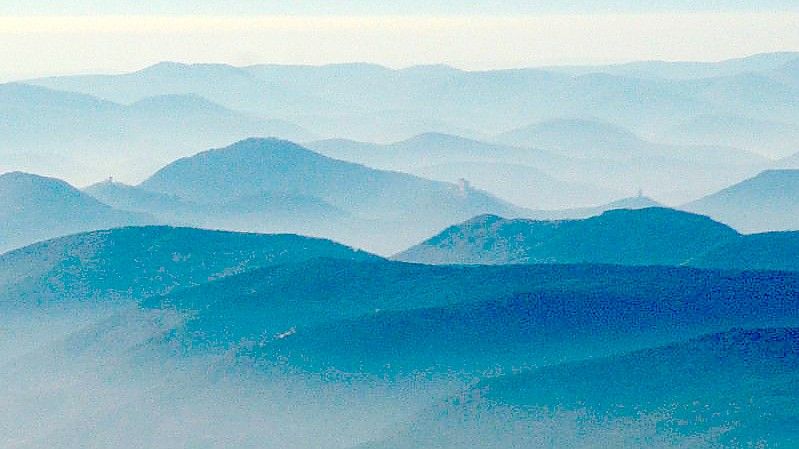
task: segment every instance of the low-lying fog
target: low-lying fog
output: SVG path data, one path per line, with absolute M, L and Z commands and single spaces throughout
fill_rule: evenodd
M 289 369 L 254 364 L 234 351 L 197 349 L 169 337 L 183 319 L 171 312 L 141 310 L 127 303 L 104 307 L 54 306 L 39 310 L 4 314 L 0 318 L 0 398 L 0 446 L 10 449 L 35 448 L 294 448 L 363 448 L 464 447 L 593 448 L 620 447 L 676 448 L 711 447 L 712 436 L 675 437 L 658 429 L 659 416 L 643 416 L 634 420 L 601 420 L 579 412 L 554 410 L 530 414 L 481 400 L 479 393 L 460 394 L 474 379 L 437 378 L 371 379 L 347 377 L 340 373 L 310 374 L 291 373 Z

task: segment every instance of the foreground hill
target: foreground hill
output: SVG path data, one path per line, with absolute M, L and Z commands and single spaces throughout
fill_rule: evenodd
M 685 205 L 680 208 L 690 211 L 705 214 L 719 221 L 726 223 L 743 232 L 761 232 L 799 229 L 799 170 L 767 170 L 758 175 L 715 193 Z
M 331 369 L 362 374 L 433 372 L 470 373 L 535 366 L 645 346 L 655 342 L 672 342 L 675 335 L 697 335 L 736 326 L 789 324 L 798 320 L 796 305 L 797 275 L 785 273 L 754 272 L 733 274 L 673 267 L 627 267 L 586 265 L 430 266 L 381 261 L 320 260 L 261 269 L 145 301 L 147 310 L 180 310 L 189 317 L 176 337 L 182 346 L 235 348 L 266 364 L 282 361 L 294 367 L 314 371 Z
M 216 226 L 241 230 L 275 231 L 265 226 L 280 218 L 280 208 L 287 208 L 283 212 L 284 232 L 302 232 L 326 236 L 375 251 L 384 252 L 396 251 L 448 224 L 481 213 L 503 213 L 522 216 L 525 211 L 479 190 L 467 186 L 427 180 L 406 174 L 377 170 L 323 156 L 290 142 L 273 139 L 248 139 L 225 148 L 208 151 L 170 163 L 137 187 L 144 190 L 200 205 L 204 213 L 221 210 Z M 248 219 L 244 213 L 248 210 L 265 212 Z M 187 222 L 196 223 L 196 219 L 187 216 Z M 290 205 L 295 203 L 297 214 L 292 211 Z M 116 200 L 106 197 L 107 201 L 116 204 Z
M 697 256 L 688 261 L 689 265 L 702 268 L 756 270 L 799 271 L 799 232 L 769 232 L 758 234 L 744 235 L 713 248 L 706 253 Z
M 204 281 L 220 269 L 215 260 L 237 261 L 237 245 L 226 242 L 219 247 L 234 249 L 230 259 L 207 252 L 186 257 L 151 242 L 156 254 L 136 250 L 78 265 L 97 275 L 109 266 L 111 293 L 130 287 L 117 282 L 115 261 L 135 266 L 137 259 L 164 268 L 152 272 L 152 281 L 133 282 L 132 292 L 141 292 L 141 285 L 165 286 L 158 280 L 176 272 L 170 293 L 144 299 L 140 308 L 126 307 L 110 318 L 79 326 L 66 337 L 0 365 L 0 391 L 5 400 L 0 422 L 4 442 L 29 441 L 25 447 L 41 447 L 54 440 L 64 448 L 101 442 L 104 447 L 158 447 L 162 445 L 229 446 L 232 430 L 237 447 L 348 448 L 369 441 L 390 441 L 413 422 L 411 437 L 429 443 L 460 435 L 468 442 L 464 446 L 505 447 L 505 441 L 537 435 L 575 436 L 600 444 L 608 433 L 589 427 L 583 432 L 569 432 L 586 421 L 572 415 L 561 421 L 532 421 L 523 415 L 464 414 L 457 407 L 444 416 L 423 412 L 454 394 L 453 404 L 464 398 L 456 392 L 489 376 L 660 345 L 734 327 L 771 327 L 795 325 L 799 319 L 799 277 L 790 273 L 758 272 L 733 273 L 669 267 L 629 267 L 588 265 L 430 266 L 371 260 L 316 259 L 259 268 L 182 289 L 176 287 Z M 52 322 L 26 312 L 28 319 L 50 336 Z M 203 235 L 189 235 L 191 249 L 210 238 Z M 96 284 L 62 294 L 98 291 Z M 643 442 L 673 436 L 656 432 Z M 471 415 L 484 425 L 472 432 Z M 66 264 L 62 273 L 74 272 L 75 264 Z M 234 266 L 245 270 L 254 266 L 243 262 Z M 9 315 L 1 314 L 4 330 Z
M 521 374 L 500 377 L 481 382 L 473 389 L 430 411 L 385 441 L 362 445 L 364 449 L 401 449 L 430 445 L 438 447 L 466 448 L 523 447 L 651 447 L 658 448 L 691 447 L 701 448 L 794 447 L 799 441 L 792 429 L 799 420 L 794 404 L 799 396 L 797 373 L 799 366 L 799 328 L 765 328 L 714 333 L 683 342 L 612 357 L 557 365 Z
M 71 299 L 140 299 L 147 296 L 165 293 L 174 289 L 203 283 L 250 269 L 276 264 L 302 261 L 317 257 L 350 258 L 357 260 L 371 260 L 377 257 L 329 241 L 290 235 L 271 235 L 247 234 L 161 226 L 157 227 L 130 227 L 79 234 L 34 244 L 0 256 L 0 302 L 7 305 L 59 301 Z
M 0 252 L 49 238 L 84 231 L 129 225 L 153 223 L 156 219 L 148 214 L 134 213 L 115 209 L 76 189 L 63 181 L 20 172 L 0 174 Z
M 484 215 L 447 229 L 440 234 L 396 256 L 396 260 L 441 264 L 580 263 L 608 263 L 628 265 L 679 265 L 719 244 L 735 239 L 739 235 L 730 228 L 705 217 L 663 208 L 646 208 L 637 210 L 618 209 L 606 212 L 599 216 L 581 220 L 549 221 L 521 220 L 507 220 L 497 216 Z

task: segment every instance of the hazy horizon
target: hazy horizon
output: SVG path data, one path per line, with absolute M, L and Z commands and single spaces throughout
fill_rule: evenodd
M 222 15 L 210 15 L 207 7 L 192 16 L 181 10 L 108 8 L 52 9 L 45 16 L 33 6 L 12 6 L 0 6 L 0 48 L 6 56 L 0 64 L 0 81 L 69 74 L 130 72 L 163 61 L 193 63 L 317 65 L 358 62 L 378 64 L 394 68 L 440 63 L 467 70 L 479 70 L 566 65 L 612 64 L 646 60 L 681 61 L 720 61 L 755 54 L 799 50 L 799 11 L 786 5 L 754 9 L 724 9 L 709 11 L 687 8 L 654 8 L 649 10 L 607 7 L 592 13 L 585 8 L 524 10 L 515 16 L 512 9 L 500 8 L 490 12 L 468 7 L 458 14 L 438 8 L 394 10 L 354 8 L 337 15 L 324 8 L 301 8 L 291 16 L 279 9 L 263 8 L 249 16 L 246 9 L 232 7 Z

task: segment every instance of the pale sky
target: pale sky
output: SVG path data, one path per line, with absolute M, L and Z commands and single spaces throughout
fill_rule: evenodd
M 343 62 L 372 62 L 398 68 L 418 64 L 443 63 L 466 69 L 481 69 L 566 64 L 586 64 L 651 59 L 674 60 L 719 60 L 762 52 L 799 50 L 799 1 L 775 0 L 640 1 L 602 0 L 439 2 L 415 0 L 374 1 L 360 0 L 343 1 L 191 0 L 153 0 L 146 2 L 117 0 L 49 1 L 39 0 L 1 0 L 0 5 L 0 80 L 57 74 L 131 71 L 165 60 L 185 62 L 219 62 L 240 65 L 263 63 L 315 64 Z

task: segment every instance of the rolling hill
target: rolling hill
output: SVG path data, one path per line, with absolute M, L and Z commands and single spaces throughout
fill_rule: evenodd
M 175 337 L 182 347 L 231 349 L 268 365 L 278 362 L 313 372 L 333 370 L 354 374 L 394 374 L 433 371 L 471 374 L 544 365 L 675 341 L 675 336 L 694 336 L 738 326 L 788 325 L 799 320 L 796 307 L 797 274 L 793 273 L 749 272 L 731 273 L 671 267 L 631 267 L 587 265 L 429 266 L 382 261 L 372 262 L 324 259 L 260 269 L 146 300 L 142 306 L 150 310 L 177 310 L 188 317 Z
M 261 235 L 158 226 L 129 227 L 78 234 L 37 243 L 0 256 L 0 303 L 7 306 L 75 300 L 141 299 L 148 296 L 165 293 L 174 289 L 208 282 L 222 277 L 265 266 L 306 260 L 318 257 L 374 260 L 378 257 L 328 241 L 292 235 Z
M 346 226 L 350 217 L 348 213 L 317 198 L 282 192 L 264 192 L 232 198 L 218 203 L 206 204 L 185 200 L 177 196 L 150 191 L 140 187 L 107 180 L 87 187 L 84 191 L 104 202 L 118 208 L 149 213 L 156 216 L 164 222 L 176 225 L 190 225 L 203 228 L 215 229 L 219 228 L 267 233 L 293 232 L 295 233 L 324 235 L 326 229 L 330 229 L 335 226 Z
M 646 208 L 635 210 L 619 209 L 606 212 L 598 216 L 581 220 L 541 221 L 519 219 L 507 220 L 497 216 L 484 215 L 447 229 L 438 235 L 395 256 L 397 260 L 424 263 L 447 264 L 572 263 L 608 263 L 628 265 L 679 265 L 719 244 L 733 240 L 739 236 L 733 229 L 705 217 L 663 208 Z
M 432 181 L 401 173 L 377 170 L 323 156 L 290 142 L 273 139 L 249 139 L 224 148 L 208 151 L 170 163 L 139 185 L 141 189 L 200 205 L 203 211 L 223 208 L 215 225 L 222 227 L 236 226 L 236 230 L 262 230 L 269 225 L 273 214 L 278 222 L 282 207 L 286 232 L 303 232 L 326 236 L 374 251 L 385 253 L 398 250 L 454 221 L 489 211 L 501 211 L 513 215 L 524 214 L 524 210 L 468 186 Z M 248 209 L 236 201 L 245 201 L 257 211 L 259 206 L 269 206 L 259 219 L 241 219 L 233 225 L 225 217 L 233 219 Z M 252 206 L 251 199 L 272 199 Z M 296 211 L 307 211 L 294 215 L 290 204 L 296 204 Z M 315 213 L 316 219 L 303 220 L 303 216 L 312 217 Z
M 298 448 L 315 442 L 322 447 L 352 447 L 372 440 L 379 447 L 427 438 L 428 443 L 446 440 L 449 447 L 462 447 L 447 438 L 457 434 L 479 447 L 482 441 L 505 442 L 537 435 L 569 436 L 561 424 L 585 423 L 583 438 L 602 443 L 604 434 L 588 420 L 550 421 L 534 427 L 528 415 L 505 414 L 498 420 L 465 402 L 508 375 L 537 373 L 536 368 L 554 369 L 590 357 L 607 357 L 744 326 L 751 328 L 789 326 L 799 323 L 799 279 L 796 274 L 768 272 L 725 272 L 669 267 L 627 267 L 600 265 L 431 266 L 385 261 L 332 244 L 293 236 L 256 236 L 170 228 L 129 228 L 123 242 L 80 264 L 69 258 L 45 279 L 83 267 L 76 275 L 93 281 L 66 284 L 76 287 L 53 293 L 63 301 L 85 298 L 87 292 L 112 295 L 127 292 L 144 297 L 139 307 L 121 309 L 114 316 L 80 328 L 66 337 L 0 367 L 0 391 L 7 400 L 2 415 L 18 417 L 3 434 L 37 443 L 51 438 L 63 442 L 103 441 L 113 447 L 121 440 L 153 445 L 166 441 L 226 441 L 232 427 L 243 447 L 260 447 L 267 442 Z M 40 251 L 10 266 L 19 267 L 43 259 Z M 204 430 L 174 434 L 186 425 L 185 416 Z M 701 368 L 718 372 L 719 364 L 708 367 L 713 358 L 700 358 Z M 440 400 L 449 397 L 444 416 L 435 412 Z M 96 245 L 64 241 L 74 251 Z M 752 408 L 744 408 L 739 423 L 748 424 Z M 297 242 L 311 246 L 309 252 L 293 252 Z M 265 421 L 281 428 L 275 437 L 275 427 L 254 425 Z M 331 428 L 318 429 L 320 415 Z M 508 402 L 496 386 L 495 398 Z M 90 400 L 92 409 L 74 407 Z M 758 387 L 781 378 L 767 377 Z M 250 250 L 264 243 L 264 253 Z M 155 269 L 142 271 L 139 262 Z M 473 428 L 472 416 L 483 425 Z M 96 425 L 98 434 L 85 432 Z M 140 233 L 157 235 L 137 239 Z
M 799 440 L 791 429 L 799 419 L 793 406 L 798 396 L 797 379 L 799 332 L 796 328 L 761 328 L 709 334 L 686 341 L 625 354 L 547 367 L 538 370 L 486 380 L 430 410 L 385 440 L 362 445 L 363 449 L 403 449 L 427 445 L 456 448 L 492 448 L 499 443 L 506 447 L 641 447 L 641 443 L 653 448 L 693 447 L 700 448 L 764 446 L 769 447 L 794 447 Z
M 0 175 L 0 231 L 0 252 L 41 240 L 84 231 L 155 222 L 155 218 L 149 215 L 118 210 L 100 202 L 60 180 L 19 172 L 14 172 Z
M 768 232 L 757 234 L 743 235 L 736 239 L 723 243 L 707 252 L 691 259 L 687 264 L 702 268 L 752 270 L 799 271 L 799 232 Z

